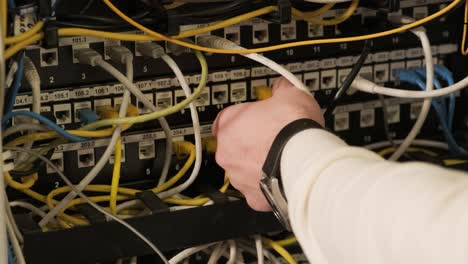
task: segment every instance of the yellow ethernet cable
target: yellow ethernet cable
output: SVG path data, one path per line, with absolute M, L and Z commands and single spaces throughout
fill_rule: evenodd
M 288 264 L 296 264 L 296 262 L 292 256 L 285 248 L 274 241 L 273 241 L 269 239 L 264 239 L 264 244 L 269 247 L 270 247 L 274 250 L 281 256 L 285 259 Z
M 340 24 L 350 18 L 354 13 L 358 7 L 359 3 L 359 0 L 353 0 L 348 8 L 344 13 L 339 16 L 335 18 L 329 19 L 324 19 L 313 17 L 306 13 L 304 13 L 294 8 L 292 9 L 292 13 L 293 17 L 301 19 L 310 23 L 327 26 Z

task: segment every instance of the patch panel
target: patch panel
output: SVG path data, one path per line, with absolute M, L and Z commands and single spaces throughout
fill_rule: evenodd
M 308 37 L 310 38 L 314 38 L 323 37 L 324 35 L 324 27 L 321 25 L 310 23 L 308 23 Z
M 177 90 L 174 92 L 175 96 L 175 102 L 178 103 L 179 103 L 186 99 L 186 96 L 183 90 L 179 89 L 181 90 Z M 188 106 L 184 107 L 187 109 L 190 107 Z
M 294 20 L 287 24 L 282 24 L 280 29 L 281 39 L 283 41 L 288 41 L 297 39 L 297 36 L 296 31 L 297 33 L 296 24 L 296 20 L 295 22 Z
M 375 64 L 374 67 L 374 74 L 373 79 L 376 83 L 380 84 L 381 83 L 385 83 L 389 81 L 389 65 L 387 64 Z
M 83 101 L 81 102 L 77 102 L 73 104 L 74 112 L 75 123 L 76 122 L 81 122 L 80 117 L 79 119 L 79 114 L 80 110 L 90 110 L 92 109 L 92 105 L 90 101 Z
M 156 106 L 157 110 L 161 110 L 169 107 L 173 105 L 173 99 L 172 92 L 168 91 L 169 92 L 160 92 L 156 93 Z
M 240 27 L 238 26 L 234 26 L 232 27 L 228 27 L 224 29 L 224 37 L 229 40 L 239 45 L 241 44 L 240 41 L 240 34 L 241 36 Z
M 40 66 L 43 67 L 57 66 L 59 61 L 57 48 L 49 49 L 40 48 Z
M 395 81 L 397 76 L 396 77 L 396 72 L 399 70 L 405 69 L 405 62 L 403 61 L 399 61 L 401 62 L 392 62 L 390 65 L 390 70 L 391 74 L 390 77 L 390 81 Z
M 51 157 L 51 159 L 50 159 L 55 166 L 61 170 L 59 171 L 64 171 L 64 156 L 62 152 L 54 152 Z M 50 167 L 50 165 L 47 165 L 46 170 L 47 174 L 56 173 L 55 170 Z
M 231 102 L 233 103 L 237 103 L 246 101 L 247 99 L 247 84 L 244 82 L 238 82 L 234 83 L 231 83 L 230 88 L 231 88 L 230 93 Z
M 267 82 L 268 83 L 266 79 L 254 79 L 256 80 L 251 80 L 251 84 L 250 85 L 251 89 L 250 98 L 253 100 L 257 99 L 256 90 L 257 87 L 266 87 L 268 86 Z
M 56 123 L 60 125 L 71 124 L 72 122 L 72 115 L 71 104 L 55 104 L 53 108 L 55 119 L 56 117 Z
M 347 68 L 345 69 L 339 69 L 338 72 L 338 86 L 340 86 L 344 81 L 350 73 L 352 71 L 351 68 Z
M 418 59 L 419 60 L 410 60 L 406 61 L 406 68 L 408 69 L 412 69 L 421 68 L 422 66 L 422 60 Z
M 363 128 L 373 127 L 375 124 L 375 110 L 373 109 L 365 109 L 360 111 L 360 127 Z
M 339 113 L 334 115 L 334 131 L 338 132 L 346 130 L 348 130 L 350 125 L 349 114 L 348 112 L 343 112 L 345 113 Z
M 94 106 L 94 110 L 96 111 L 101 107 L 113 106 L 112 105 L 112 100 L 109 98 L 105 98 L 107 99 L 97 99 L 93 101 Z
M 137 106 L 138 106 L 138 110 L 140 114 L 144 114 L 152 112 L 152 110 L 146 107 L 143 103 L 138 101 Z M 153 94 L 154 93 L 144 93 L 145 97 L 152 103 L 154 103 Z
M 209 106 L 210 104 L 210 89 L 209 87 L 205 87 L 198 98 L 195 101 L 195 106 L 198 107 L 202 107 Z
M 423 102 L 415 102 L 410 105 L 410 119 L 413 120 L 417 119 L 422 109 Z
M 394 104 L 396 105 L 388 105 L 386 110 L 388 114 L 388 123 L 391 124 L 395 124 L 400 122 L 400 105 L 398 104 Z
M 95 155 L 94 148 L 88 148 L 86 149 L 81 149 L 77 150 L 77 156 L 78 164 L 78 168 L 84 168 L 91 167 L 95 165 Z
M 154 141 L 148 140 L 144 140 L 146 141 L 139 142 L 138 145 L 138 151 L 139 159 L 142 160 L 148 159 L 152 159 L 156 157 L 155 145 Z
M 332 70 L 325 70 L 320 72 L 320 88 L 323 90 L 328 89 L 332 89 L 337 88 L 337 71 L 334 69 L 330 69 Z
M 314 92 L 319 90 L 320 84 L 319 72 L 308 72 L 304 73 L 304 82 L 311 92 Z
M 226 104 L 229 102 L 228 85 L 226 84 L 222 84 L 224 85 L 216 85 L 212 86 L 212 101 L 214 105 L 225 104 Z
M 266 23 L 257 23 L 252 25 L 252 42 L 253 44 L 257 44 L 268 43 L 269 41 L 269 31 L 268 24 Z
M 126 160 L 126 144 L 121 144 L 121 163 L 124 163 Z M 109 164 L 114 164 L 115 160 L 115 152 L 112 152 L 110 157 L 109 160 Z

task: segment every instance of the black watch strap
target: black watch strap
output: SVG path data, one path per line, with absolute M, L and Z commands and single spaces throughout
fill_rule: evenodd
M 260 182 L 260 188 L 271 207 L 275 215 L 287 230 L 291 231 L 291 227 L 288 214 L 288 207 L 282 184 L 281 177 L 280 166 L 282 153 L 285 146 L 292 137 L 302 131 L 313 128 L 323 128 L 320 124 L 310 119 L 300 119 L 290 123 L 282 129 L 273 142 L 262 169 L 263 173 Z
M 299 119 L 290 123 L 283 128 L 278 134 L 273 142 L 264 164 L 262 169 L 263 173 L 271 177 L 280 177 L 280 163 L 283 150 L 286 145 L 291 138 L 295 135 L 307 129 L 318 128 L 324 129 L 320 124 L 315 121 L 311 119 Z

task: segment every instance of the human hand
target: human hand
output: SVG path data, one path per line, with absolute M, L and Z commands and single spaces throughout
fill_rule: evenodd
M 284 78 L 280 78 L 273 84 L 273 96 L 265 100 L 232 106 L 220 112 L 212 127 L 213 134 L 217 139 L 216 161 L 227 173 L 232 185 L 244 195 L 250 207 L 259 211 L 267 211 L 271 209 L 260 188 L 259 184 L 262 173 L 262 167 L 274 139 L 283 127 L 295 120 L 303 118 L 310 118 L 324 126 L 324 120 L 319 106 L 315 99 L 296 88 Z

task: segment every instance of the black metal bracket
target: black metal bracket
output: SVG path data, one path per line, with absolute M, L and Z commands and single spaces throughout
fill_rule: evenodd
M 291 9 L 292 7 L 290 0 L 277 0 L 276 4 L 277 6 L 277 11 L 267 15 L 263 16 L 263 18 L 270 21 L 274 23 L 285 24 L 290 23 L 292 19 Z
M 151 212 L 152 214 L 156 214 L 165 212 L 169 212 L 169 208 L 167 204 L 164 203 L 153 191 L 149 190 L 141 192 L 140 192 L 136 194 L 136 198 L 137 198 L 142 201 L 145 205 Z
M 128 219 L 127 222 L 142 233 L 164 252 L 208 243 L 258 234 L 281 231 L 283 228 L 272 214 L 253 211 L 243 200 L 222 205 L 213 205 L 146 216 Z M 32 232 L 24 234 L 24 251 L 27 263 L 31 264 L 44 263 L 52 264 L 59 263 L 93 263 L 121 258 L 154 254 L 151 249 L 131 232 L 116 222 L 104 222 L 81 227 L 58 231 L 42 232 Z M 54 252 L 54 254 L 48 254 L 44 252 Z
M 87 219 L 93 224 L 106 222 L 106 217 L 100 212 L 90 205 L 88 204 L 80 204 L 76 206 L 79 212 Z

